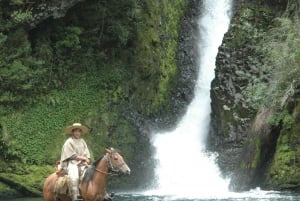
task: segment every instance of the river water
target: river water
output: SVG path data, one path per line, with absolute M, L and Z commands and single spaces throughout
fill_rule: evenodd
M 147 195 L 143 193 L 129 193 L 117 194 L 113 199 L 113 201 L 300 201 L 300 194 L 293 194 L 280 192 L 268 191 L 253 190 L 248 192 L 242 193 L 231 193 L 224 197 L 219 197 L 217 194 L 215 197 L 205 198 L 182 198 L 174 196 Z M 19 198 L 17 199 L 0 199 L 2 201 L 43 201 L 43 198 Z

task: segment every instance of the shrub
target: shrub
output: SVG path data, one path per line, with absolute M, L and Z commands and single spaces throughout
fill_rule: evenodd
M 282 126 L 285 129 L 291 129 L 292 126 L 295 122 L 295 120 L 291 114 L 289 114 L 287 110 L 282 111 L 284 112 L 279 112 L 275 113 L 267 120 L 269 124 L 273 126 L 278 127 Z

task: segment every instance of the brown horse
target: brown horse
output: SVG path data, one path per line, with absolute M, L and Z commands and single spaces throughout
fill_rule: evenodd
M 105 187 L 107 183 L 108 177 L 111 175 L 130 175 L 130 169 L 125 162 L 123 158 L 116 149 L 112 148 L 106 148 L 106 154 L 101 158 L 94 162 L 91 166 L 87 168 L 81 183 L 80 186 L 81 194 L 84 201 L 103 201 L 105 197 L 106 193 Z M 54 193 L 54 188 L 56 181 L 58 177 L 57 173 L 52 173 L 45 181 L 43 189 L 44 201 L 72 201 L 68 194 L 58 194 Z

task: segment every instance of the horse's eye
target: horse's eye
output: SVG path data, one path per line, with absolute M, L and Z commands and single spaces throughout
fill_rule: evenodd
M 117 156 L 116 158 L 115 156 L 114 160 L 118 160 Z

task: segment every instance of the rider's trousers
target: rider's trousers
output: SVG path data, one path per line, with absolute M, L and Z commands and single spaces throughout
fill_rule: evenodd
M 67 172 L 68 170 L 68 183 L 69 193 L 73 201 L 77 200 L 77 198 L 80 194 L 79 193 L 79 178 L 78 167 L 78 163 L 72 163 L 72 161 L 70 161 L 68 165 Z

